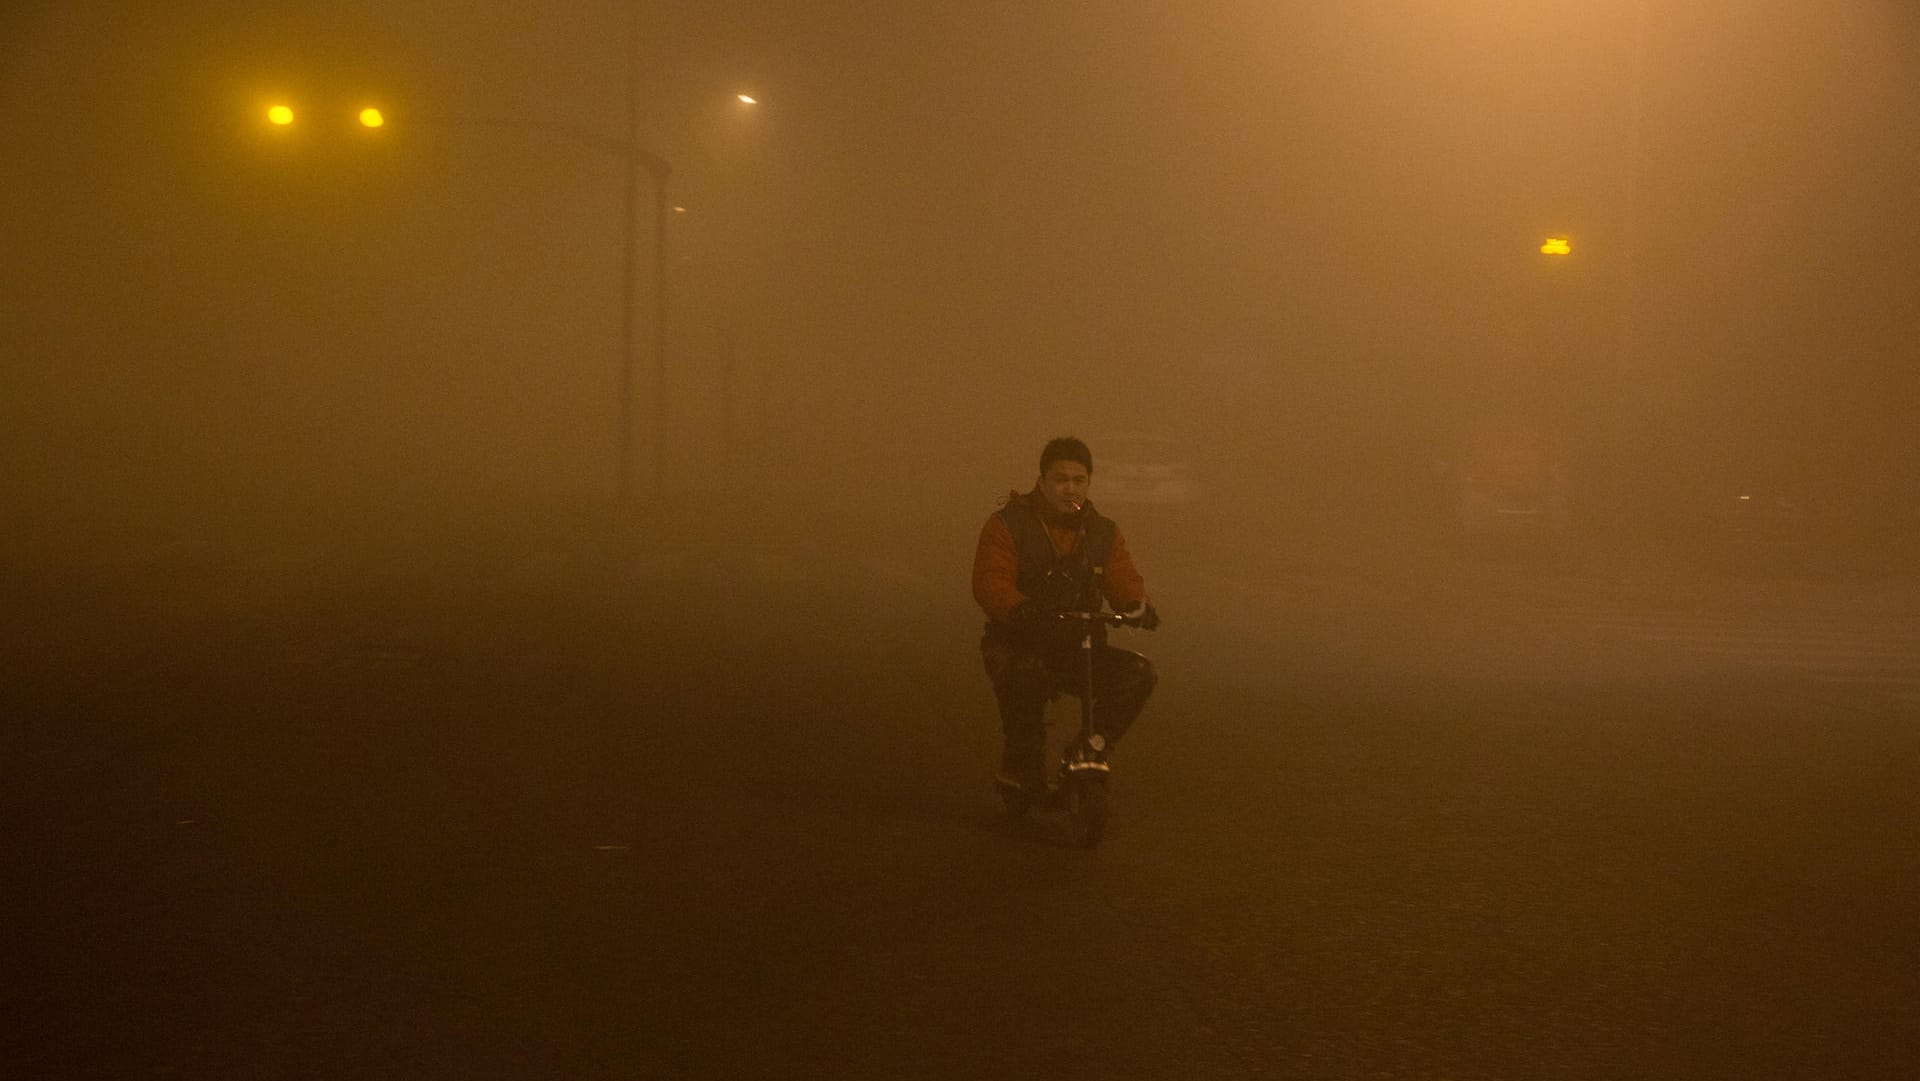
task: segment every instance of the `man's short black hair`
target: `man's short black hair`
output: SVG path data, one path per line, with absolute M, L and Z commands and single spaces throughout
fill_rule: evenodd
M 1039 473 L 1044 475 L 1052 463 L 1063 460 L 1078 462 L 1086 468 L 1090 476 L 1093 471 L 1092 457 L 1088 446 L 1080 439 L 1070 436 L 1064 436 L 1051 439 L 1043 449 L 1040 456 Z

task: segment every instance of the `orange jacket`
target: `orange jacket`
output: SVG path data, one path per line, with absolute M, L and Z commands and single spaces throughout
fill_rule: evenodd
M 1006 623 L 1013 608 L 1027 597 L 1017 588 L 1018 556 L 1012 534 L 1003 518 L 997 512 L 989 516 L 980 532 L 972 572 L 973 597 L 990 619 Z M 1116 523 L 1113 543 L 1102 580 L 1103 591 L 1110 606 L 1117 611 L 1130 611 L 1146 599 L 1145 583 L 1127 548 L 1124 537 Z M 1079 537 L 1073 526 L 1048 520 L 1044 513 L 1041 518 L 1057 555 L 1069 555 L 1075 548 Z M 1034 498 L 1032 493 L 1025 494 L 1009 493 L 1008 504 L 1024 502 Z

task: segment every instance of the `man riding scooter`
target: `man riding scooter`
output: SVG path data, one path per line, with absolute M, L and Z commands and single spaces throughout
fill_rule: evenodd
M 1029 493 L 1010 492 L 1003 506 L 988 518 L 980 533 L 972 574 L 973 596 L 988 617 L 980 648 L 1001 714 L 1004 747 L 995 787 L 1039 797 L 1046 789 L 1044 713 L 1047 701 L 1061 693 L 1083 694 L 1084 662 L 1079 646 L 1087 628 L 1056 619 L 1060 612 L 1098 609 L 1102 600 L 1129 623 L 1151 631 L 1160 624 L 1118 525 L 1098 513 L 1086 499 L 1094 468 L 1090 448 L 1078 438 L 1062 437 L 1049 441 L 1040 454 L 1038 481 Z M 1093 645 L 1094 732 L 1078 752 L 1083 759 L 1101 764 L 1140 713 L 1158 680 L 1150 660 L 1137 653 L 1105 644 L 1103 637 Z

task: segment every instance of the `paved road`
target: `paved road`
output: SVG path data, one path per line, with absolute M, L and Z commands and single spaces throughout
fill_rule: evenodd
M 1222 559 L 1157 538 L 1149 522 L 1135 532 L 1169 625 L 1143 644 L 1163 670 L 1161 691 L 1119 759 L 1113 834 L 1094 854 L 1061 847 L 1041 822 L 1010 828 L 985 785 L 995 739 L 960 575 L 970 541 L 828 565 L 804 544 L 496 542 L 280 554 L 69 580 L 14 575 L 4 676 L 7 980 L 1 1074 L 11 1077 L 725 1077 L 1878 1078 L 1908 1076 L 1920 1044 L 1920 708 L 1882 686 L 1820 680 L 1751 649 L 1729 657 L 1645 628 L 1741 628 L 1736 588 L 1698 584 L 1690 617 L 1674 623 L 1620 577 L 1524 572 L 1347 544 Z M 1811 588 L 1836 626 L 1903 641 L 1886 592 Z

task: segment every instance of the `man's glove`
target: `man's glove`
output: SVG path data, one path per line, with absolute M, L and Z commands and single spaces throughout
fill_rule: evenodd
M 1010 610 L 1008 616 L 1009 622 L 1016 627 L 1028 627 L 1036 625 L 1043 619 L 1045 614 L 1039 602 L 1031 597 L 1021 601 Z
M 1132 610 L 1121 614 L 1125 624 L 1149 631 L 1155 630 L 1161 622 L 1157 612 L 1150 603 L 1143 601 Z

